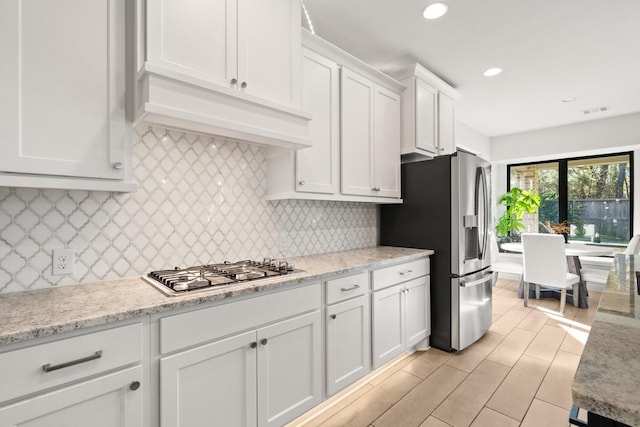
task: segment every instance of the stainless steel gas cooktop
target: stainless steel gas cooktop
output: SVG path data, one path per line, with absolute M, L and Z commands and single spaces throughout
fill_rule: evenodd
M 299 272 L 292 263 L 265 258 L 262 262 L 257 261 L 245 260 L 231 263 L 227 261 L 219 264 L 211 264 L 182 268 L 177 267 L 172 270 L 153 271 L 142 278 L 166 294 L 172 296 L 208 290 L 219 287 L 250 281 L 285 275 Z

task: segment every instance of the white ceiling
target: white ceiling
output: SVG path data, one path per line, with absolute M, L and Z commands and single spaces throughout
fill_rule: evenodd
M 304 0 L 317 34 L 382 71 L 391 72 L 415 62 L 419 62 L 458 90 L 463 97 L 457 102 L 457 119 L 490 137 L 631 113 L 640 111 L 640 0 L 446 0 L 450 12 L 436 21 L 425 21 L 421 13 L 425 6 L 436 0 Z M 492 78 L 486 78 L 481 74 L 490 67 L 501 67 L 504 73 Z M 581 111 L 602 106 L 610 106 L 610 111 L 586 115 Z M 576 101 L 564 104 L 561 99 L 575 97 Z

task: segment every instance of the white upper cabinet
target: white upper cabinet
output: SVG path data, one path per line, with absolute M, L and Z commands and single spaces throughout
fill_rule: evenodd
M 343 67 L 341 77 L 341 115 L 342 123 L 341 130 L 342 152 L 342 192 L 347 194 L 360 195 L 374 195 L 372 162 L 374 159 L 373 154 L 374 114 L 374 94 L 375 86 L 373 82 Z
M 252 142 L 289 148 L 300 148 L 311 144 L 308 134 L 308 122 L 311 116 L 301 110 L 301 75 L 302 71 L 300 5 L 299 0 L 215 0 L 204 2 L 197 0 L 163 0 L 151 1 L 137 0 L 137 37 L 136 72 L 138 79 L 135 95 L 136 119 L 180 128 Z
M 197 0 L 162 0 L 147 3 L 148 49 L 147 63 L 156 64 L 205 82 L 233 89 L 271 101 L 294 107 L 300 107 L 300 46 L 299 15 L 299 2 L 288 0 L 272 0 L 268 2 L 257 0 L 217 0 L 205 2 Z
M 419 64 L 415 64 L 392 75 L 408 87 L 402 94 L 402 139 L 401 150 L 403 161 L 408 161 L 452 153 L 456 150 L 454 137 L 455 115 L 455 100 L 460 97 L 459 93 L 445 82 Z
M 272 150 L 267 154 L 267 199 L 304 199 L 394 203 L 400 203 L 400 94 L 404 87 L 398 82 L 311 33 L 303 31 L 303 109 L 312 115 L 309 134 L 313 142 L 312 147 L 299 150 L 294 153 Z
M 342 192 L 346 194 L 400 198 L 400 96 L 366 78 L 343 67 L 341 77 L 342 159 Z
M 440 154 L 452 154 L 456 149 L 454 136 L 455 120 L 455 106 L 453 98 L 450 97 L 441 92 L 438 95 L 438 143 Z
M 377 85 L 374 92 L 374 114 L 373 157 L 372 165 L 373 169 L 373 180 L 376 196 L 400 198 L 400 164 L 398 160 L 400 156 L 400 146 L 399 141 L 401 133 L 401 110 L 400 95 Z
M 223 86 L 232 87 L 231 81 L 238 78 L 237 26 L 238 28 L 236 0 L 213 0 L 205 2 L 194 0 L 161 0 L 147 2 L 147 61 L 203 81 Z M 185 23 L 191 23 L 191 27 L 186 32 Z
M 300 150 L 295 153 L 296 161 L 295 169 L 296 183 L 296 190 L 302 192 L 333 194 L 339 192 L 339 66 L 334 62 L 308 49 L 303 49 L 303 109 L 313 114 L 313 118 L 310 123 L 310 134 L 314 146 Z
M 136 187 L 131 178 L 131 125 L 125 119 L 125 0 L 23 0 L 5 0 L 0 3 L 0 125 L 0 185 L 13 186 L 120 191 L 133 191 Z
M 411 97 L 407 96 L 402 99 L 407 101 L 405 110 L 408 115 L 416 115 L 413 119 L 415 122 L 415 130 L 410 125 L 403 135 L 403 148 L 410 146 L 412 130 L 415 132 L 415 148 L 436 155 L 438 149 L 437 145 L 438 137 L 437 117 L 438 95 L 437 90 L 428 85 L 423 81 L 418 79 L 414 79 L 412 88 L 415 92 L 415 108 L 411 109 Z M 408 121 L 413 118 L 402 119 Z

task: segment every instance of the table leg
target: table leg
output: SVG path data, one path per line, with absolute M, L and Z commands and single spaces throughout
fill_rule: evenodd
M 582 279 L 580 272 L 581 268 L 581 264 L 578 256 L 567 256 L 568 269 L 570 273 L 577 274 L 580 278 L 578 286 L 578 308 L 588 308 L 588 303 L 587 299 L 588 293 L 585 284 Z M 572 298 L 576 298 L 573 295 Z

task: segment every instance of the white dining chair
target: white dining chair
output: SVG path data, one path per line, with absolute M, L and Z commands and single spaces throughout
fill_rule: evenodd
M 523 267 L 521 263 L 506 261 L 501 261 L 500 256 L 498 244 L 494 234 L 493 233 L 489 233 L 490 244 L 491 269 L 494 273 L 504 273 L 522 276 L 523 271 Z
M 566 303 L 566 288 L 573 288 L 573 296 L 574 305 L 578 307 L 578 287 L 580 280 L 579 276 L 569 272 L 566 258 L 564 236 L 557 234 L 522 234 L 523 254 L 524 307 L 528 306 L 529 289 L 532 282 L 536 287 L 536 299 L 540 298 L 540 286 L 559 288 L 561 292 L 559 313 L 563 316 Z
M 605 285 L 608 279 L 609 271 L 608 269 L 592 269 L 586 268 L 580 270 L 580 274 L 584 283 L 592 283 L 596 284 Z M 624 252 L 622 252 L 626 255 L 636 255 L 640 254 L 640 235 L 635 235 L 629 242 Z

